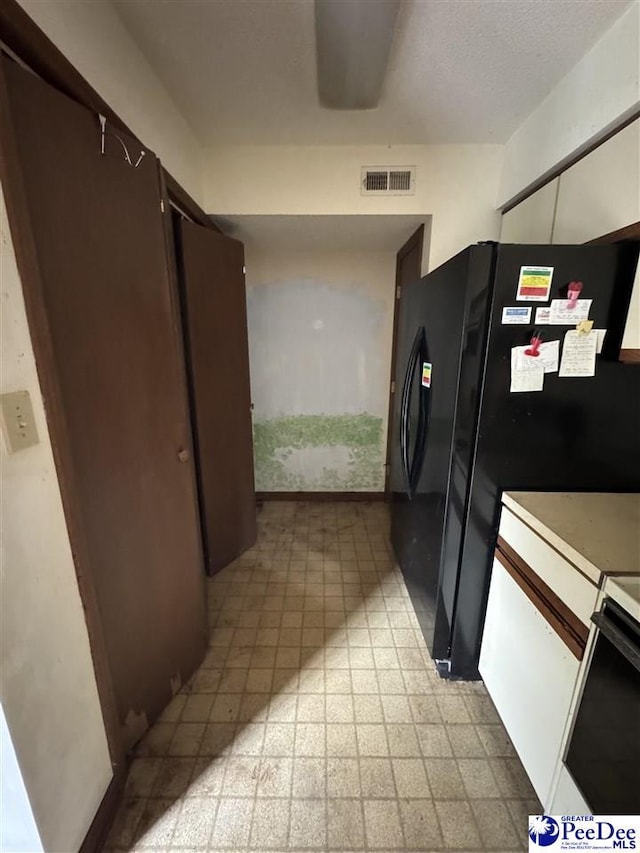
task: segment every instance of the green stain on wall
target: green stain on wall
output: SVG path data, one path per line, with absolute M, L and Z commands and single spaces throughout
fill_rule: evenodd
M 384 486 L 382 435 L 382 418 L 363 413 L 356 415 L 309 415 L 285 416 L 254 422 L 254 447 L 256 490 L 261 491 L 331 490 L 340 491 L 369 491 L 382 490 Z M 341 448 L 343 460 L 346 452 L 346 463 L 325 466 L 312 477 L 291 469 L 291 464 L 287 464 L 296 451 L 303 451 L 309 448 Z

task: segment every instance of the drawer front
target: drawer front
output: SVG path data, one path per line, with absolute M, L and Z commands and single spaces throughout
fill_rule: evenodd
M 558 596 L 508 544 L 499 535 L 495 554 L 495 558 L 507 572 L 547 622 L 579 661 L 583 658 L 588 635 L 588 628 Z
M 503 506 L 499 532 L 499 536 L 535 573 L 575 615 L 585 626 L 589 626 L 591 616 L 594 611 L 598 594 L 598 588 L 578 570 L 508 509 Z

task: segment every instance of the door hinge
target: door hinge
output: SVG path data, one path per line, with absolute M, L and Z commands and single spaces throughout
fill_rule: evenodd
M 164 215 L 165 212 L 165 208 L 164 201 L 162 198 L 160 201 L 160 207 L 161 211 Z
M 395 393 L 395 381 L 392 381 L 391 384 L 391 394 Z
M 401 286 L 397 286 L 396 291 L 396 299 L 399 300 L 401 296 Z
M 243 265 L 242 271 L 245 276 L 246 274 L 246 267 L 247 266 Z

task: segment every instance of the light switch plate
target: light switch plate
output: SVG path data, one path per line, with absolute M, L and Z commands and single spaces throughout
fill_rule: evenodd
M 29 394 L 27 390 L 8 393 L 0 395 L 0 407 L 2 426 L 6 448 L 9 453 L 14 453 L 39 443 L 39 441 Z

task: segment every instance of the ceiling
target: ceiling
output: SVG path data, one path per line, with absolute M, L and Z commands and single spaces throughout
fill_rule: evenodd
M 629 5 L 630 0 L 403 0 L 379 108 L 362 112 L 331 111 L 319 107 L 316 86 L 313 0 L 112 0 L 123 20 L 203 144 L 343 144 L 502 143 Z
M 431 217 L 422 215 L 241 215 L 214 219 L 226 234 L 241 240 L 247 247 L 276 252 L 285 252 L 289 255 L 311 251 L 352 252 L 396 252 L 417 229 L 422 224 L 428 224 Z

